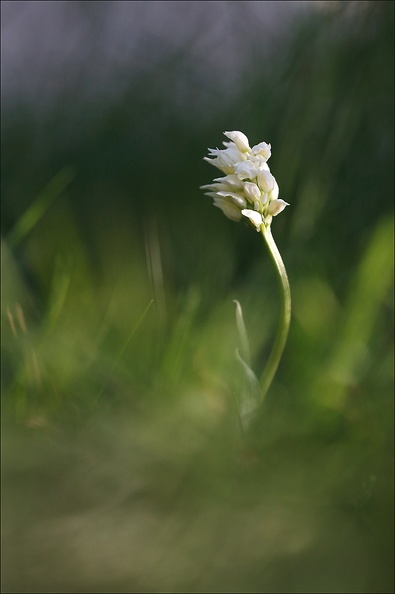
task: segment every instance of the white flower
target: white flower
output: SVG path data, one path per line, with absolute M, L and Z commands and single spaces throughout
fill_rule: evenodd
M 220 182 L 220 183 L 228 185 L 230 189 L 239 189 L 243 188 L 243 183 L 235 174 L 231 174 L 226 176 L 222 178 L 216 178 L 215 177 L 214 182 Z
M 253 180 L 260 174 L 265 171 L 270 173 L 270 170 L 267 164 L 262 157 L 258 156 L 254 157 L 251 157 L 248 159 L 238 163 L 235 166 L 235 172 L 237 176 L 241 180 L 249 179 Z
M 271 154 L 271 145 L 264 142 L 262 142 L 257 145 L 254 146 L 251 150 L 251 154 L 255 156 L 256 155 L 261 155 L 265 160 L 266 161 L 270 158 Z
M 279 188 L 277 183 L 275 179 L 274 182 L 274 187 L 269 194 L 269 198 L 270 200 L 274 200 L 278 199 L 279 193 Z
M 213 183 L 201 186 L 202 189 L 209 190 L 206 194 L 214 199 L 214 205 L 222 210 L 229 219 L 239 222 L 244 216 L 258 231 L 270 227 L 272 218 L 284 210 L 288 203 L 279 198 L 279 187 L 266 162 L 272 153 L 270 144 L 262 142 L 250 148 L 248 137 L 238 130 L 224 133 L 231 141 L 223 141 L 225 149 L 209 149 L 209 157 L 203 158 L 222 171 L 226 176 L 214 179 Z M 249 203 L 252 208 L 245 208 Z
M 256 228 L 257 231 L 260 231 L 260 228 L 263 222 L 262 216 L 260 213 L 253 210 L 247 209 L 242 209 L 241 214 L 249 219 L 253 224 Z
M 244 152 L 251 151 L 248 139 L 246 135 L 239 131 L 233 131 L 231 132 L 224 132 L 224 135 L 228 137 L 229 139 L 235 143 L 238 149 L 242 152 Z
M 248 160 L 241 162 L 237 163 L 235 167 L 235 172 L 237 176 L 240 180 L 251 179 L 251 180 L 256 178 L 258 174 L 258 170 L 254 163 Z
M 271 202 L 268 207 L 268 211 L 269 215 L 274 216 L 278 215 L 281 211 L 282 212 L 289 203 L 288 203 L 281 199 L 276 199 Z
M 258 182 L 259 186 L 264 192 L 268 192 L 272 191 L 275 186 L 276 181 L 275 180 L 274 176 L 268 171 L 262 170 L 263 171 L 259 171 L 257 178 L 258 178 Z
M 265 171 L 270 171 L 270 169 L 267 163 L 265 158 L 261 155 L 257 154 L 259 155 L 254 156 L 250 155 L 250 160 L 255 166 L 258 171 L 267 170 Z
M 253 202 L 260 199 L 261 197 L 261 192 L 258 186 L 254 183 L 249 182 L 245 182 L 244 185 L 244 192 L 248 199 Z
M 241 195 L 236 193 L 223 191 L 219 191 L 218 193 L 217 191 L 217 195 L 224 198 L 229 197 L 231 200 L 233 202 L 241 208 L 245 208 L 247 206 L 247 202 L 245 198 Z
M 214 197 L 214 206 L 220 208 L 227 217 L 232 220 L 237 222 L 241 220 L 242 216 L 240 208 L 233 203 L 226 200 L 226 199 L 218 197 Z
M 204 159 L 225 173 L 228 174 L 234 173 L 234 166 L 239 162 L 246 158 L 237 148 L 235 145 L 222 150 L 220 149 L 209 149 L 210 157 L 216 157 L 212 159 L 208 157 L 204 157 Z
M 229 188 L 228 187 L 226 183 L 218 182 L 216 183 L 209 184 L 201 186 L 200 185 L 200 189 L 205 189 L 217 191 L 221 190 L 225 190 Z

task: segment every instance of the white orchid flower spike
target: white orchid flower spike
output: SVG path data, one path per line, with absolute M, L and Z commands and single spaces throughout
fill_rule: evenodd
M 209 156 L 203 158 L 219 169 L 226 176 L 214 179 L 213 183 L 201 187 L 213 200 L 215 206 L 221 209 L 225 216 L 236 222 L 244 220 L 248 225 L 262 234 L 278 276 L 282 297 L 281 314 L 274 344 L 259 383 L 249 365 L 236 350 L 237 358 L 243 367 L 250 387 L 249 391 L 238 404 L 239 416 L 243 432 L 247 431 L 255 414 L 271 384 L 279 364 L 285 345 L 289 329 L 291 312 L 291 299 L 288 278 L 284 264 L 271 232 L 272 219 L 284 210 L 288 203 L 279 198 L 279 187 L 267 164 L 271 154 L 271 145 L 265 142 L 260 142 L 251 148 L 248 137 L 240 131 L 223 132 L 230 141 L 223 142 L 225 149 L 209 149 Z M 240 304 L 237 302 L 236 319 L 241 343 L 247 345 L 248 341 Z
M 238 130 L 223 133 L 230 141 L 224 141 L 225 149 L 209 149 L 209 157 L 203 158 L 227 175 L 222 178 L 216 178 L 212 184 L 201 186 L 202 189 L 210 190 L 206 194 L 214 199 L 214 205 L 222 210 L 227 217 L 234 221 L 245 220 L 259 232 L 270 228 L 272 218 L 284 210 L 288 203 L 278 198 L 279 192 L 278 185 L 266 162 L 271 157 L 271 145 L 264 142 L 257 144 L 251 149 L 247 136 Z

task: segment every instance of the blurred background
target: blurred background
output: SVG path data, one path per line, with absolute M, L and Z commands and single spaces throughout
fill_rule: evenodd
M 393 2 L 14 2 L 4 1 L 2 5 L 2 415 L 3 592 L 393 592 L 393 43 Z M 271 169 L 289 206 L 271 227 L 288 271 L 294 305 L 289 339 L 277 374 L 254 426 L 248 447 L 238 436 L 234 401 L 241 384 L 234 352 L 238 345 L 233 299 L 240 300 L 249 334 L 255 372 L 261 374 L 273 342 L 279 311 L 278 283 L 260 236 L 247 227 L 228 221 L 199 188 L 221 173 L 203 161 L 209 147 L 221 147 L 224 130 L 242 130 L 253 143 L 272 143 Z

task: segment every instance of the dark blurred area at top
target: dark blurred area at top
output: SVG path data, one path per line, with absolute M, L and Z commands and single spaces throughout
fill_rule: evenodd
M 264 140 L 272 144 L 271 168 L 279 183 L 281 196 L 292 204 L 285 216 L 274 221 L 274 229 L 290 267 L 318 268 L 340 291 L 349 271 L 358 259 L 374 221 L 392 210 L 393 176 L 393 2 L 3 2 L 3 137 L 3 232 L 5 236 L 48 183 L 63 167 L 70 167 L 75 177 L 67 190 L 67 199 L 86 246 L 95 261 L 95 241 L 91 232 L 100 218 L 116 228 L 119 220 L 142 240 L 145 222 L 154 221 L 159 230 L 168 281 L 177 287 L 204 281 L 225 288 L 248 269 L 256 251 L 256 238 L 225 219 L 198 188 L 220 173 L 202 161 L 208 146 L 221 146 L 223 130 L 240 129 L 255 143 Z M 232 244 L 230 263 L 223 263 L 225 250 L 218 246 Z M 224 271 L 210 264 L 217 249 Z

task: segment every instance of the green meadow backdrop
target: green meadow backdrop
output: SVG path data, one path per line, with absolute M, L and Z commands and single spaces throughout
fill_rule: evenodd
M 280 46 L 264 52 L 259 23 L 234 2 L 229 37 L 239 28 L 251 41 L 247 63 L 231 90 L 209 77 L 195 52 L 203 33 L 199 21 L 191 37 L 154 59 L 137 67 L 118 69 L 98 93 L 81 94 L 80 78 L 72 76 L 54 101 L 30 101 L 29 95 L 2 102 L 2 433 L 3 592 L 393 592 L 393 583 L 393 43 L 393 2 L 332 2 L 295 19 Z M 293 303 L 290 335 L 280 367 L 253 429 L 252 446 L 241 442 L 235 418 L 235 395 L 240 388 L 234 298 L 242 304 L 255 370 L 259 376 L 271 349 L 279 312 L 278 283 L 260 236 L 246 226 L 228 221 L 199 188 L 220 173 L 202 160 L 209 147 L 221 146 L 224 130 L 242 130 L 253 144 L 264 141 L 272 144 L 271 169 L 289 206 L 271 226 L 288 271 Z M 102 2 L 85 3 L 88 20 Z

